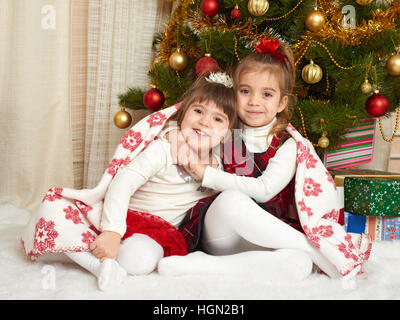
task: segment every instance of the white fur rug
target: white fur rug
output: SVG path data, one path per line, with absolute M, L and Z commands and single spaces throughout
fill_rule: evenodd
M 307 279 L 298 283 L 284 282 L 270 282 L 262 281 L 262 275 L 252 274 L 239 277 L 223 276 L 191 276 L 173 277 L 161 276 L 156 272 L 146 276 L 129 277 L 127 281 L 117 290 L 113 292 L 104 292 L 97 290 L 96 278 L 77 265 L 66 263 L 45 264 L 40 262 L 32 262 L 26 258 L 19 241 L 21 231 L 29 218 L 30 212 L 3 203 L 0 208 L 0 299 L 6 300 L 11 299 L 21 300 L 32 299 L 65 299 L 69 300 L 82 299 L 129 299 L 152 300 L 238 300 L 283 299 L 400 299 L 400 241 L 375 243 L 370 259 L 366 268 L 366 273 L 357 279 L 357 289 L 344 289 L 339 280 L 331 279 L 324 275 L 314 273 Z

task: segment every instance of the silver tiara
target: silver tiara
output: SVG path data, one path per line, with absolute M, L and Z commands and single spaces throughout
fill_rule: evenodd
M 205 78 L 206 80 L 207 81 L 211 83 L 218 83 L 223 85 L 226 87 L 231 88 L 233 87 L 233 83 L 231 78 L 230 77 L 230 76 L 223 72 L 212 72 Z

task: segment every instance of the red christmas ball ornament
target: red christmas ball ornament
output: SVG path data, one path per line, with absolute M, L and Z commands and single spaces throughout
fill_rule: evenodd
M 202 12 L 206 15 L 210 17 L 212 17 L 216 15 L 219 12 L 220 8 L 220 4 L 218 0 L 203 0 L 201 3 L 200 7 Z
M 164 95 L 161 91 L 154 87 L 153 87 L 144 94 L 143 98 L 143 102 L 145 106 L 149 109 L 153 111 L 157 111 L 163 106 L 165 99 Z
M 196 74 L 199 76 L 212 72 L 217 71 L 219 68 L 218 62 L 213 58 L 212 59 L 211 54 L 207 53 L 206 52 L 205 56 L 198 60 L 195 67 L 196 71 Z
M 234 19 L 240 19 L 241 17 L 241 12 L 239 8 L 238 9 L 238 5 L 235 5 L 235 7 L 231 12 L 231 18 Z
M 389 102 L 387 98 L 379 93 L 379 91 L 375 91 L 375 93 L 373 94 L 367 99 L 366 104 L 366 111 L 373 117 L 378 117 L 382 116 L 388 112 L 389 108 Z

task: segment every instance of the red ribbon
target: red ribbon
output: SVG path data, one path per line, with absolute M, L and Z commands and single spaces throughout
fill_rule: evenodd
M 261 53 L 268 54 L 269 54 L 277 58 L 283 63 L 286 62 L 283 60 L 288 59 L 286 55 L 282 54 L 279 49 L 279 40 L 277 39 L 268 39 L 260 38 L 260 44 L 258 45 L 254 44 L 253 46 L 256 51 Z

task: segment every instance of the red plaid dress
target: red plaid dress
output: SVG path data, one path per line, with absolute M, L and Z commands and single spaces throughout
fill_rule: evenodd
M 229 142 L 224 144 L 225 147 L 223 160 L 225 171 L 234 174 L 251 177 L 259 177 L 267 167 L 270 159 L 275 156 L 277 150 L 290 136 L 285 133 L 278 137 L 274 136 L 268 149 L 263 153 L 249 153 L 242 138 L 237 138 Z M 271 214 L 300 231 L 303 232 L 294 204 L 294 177 L 289 184 L 278 194 L 270 200 L 264 203 L 256 203 L 266 211 Z M 187 213 L 184 219 L 179 226 L 179 230 L 184 236 L 189 252 L 199 249 L 201 231 L 206 211 L 218 194 L 217 194 L 201 200 L 191 209 Z

